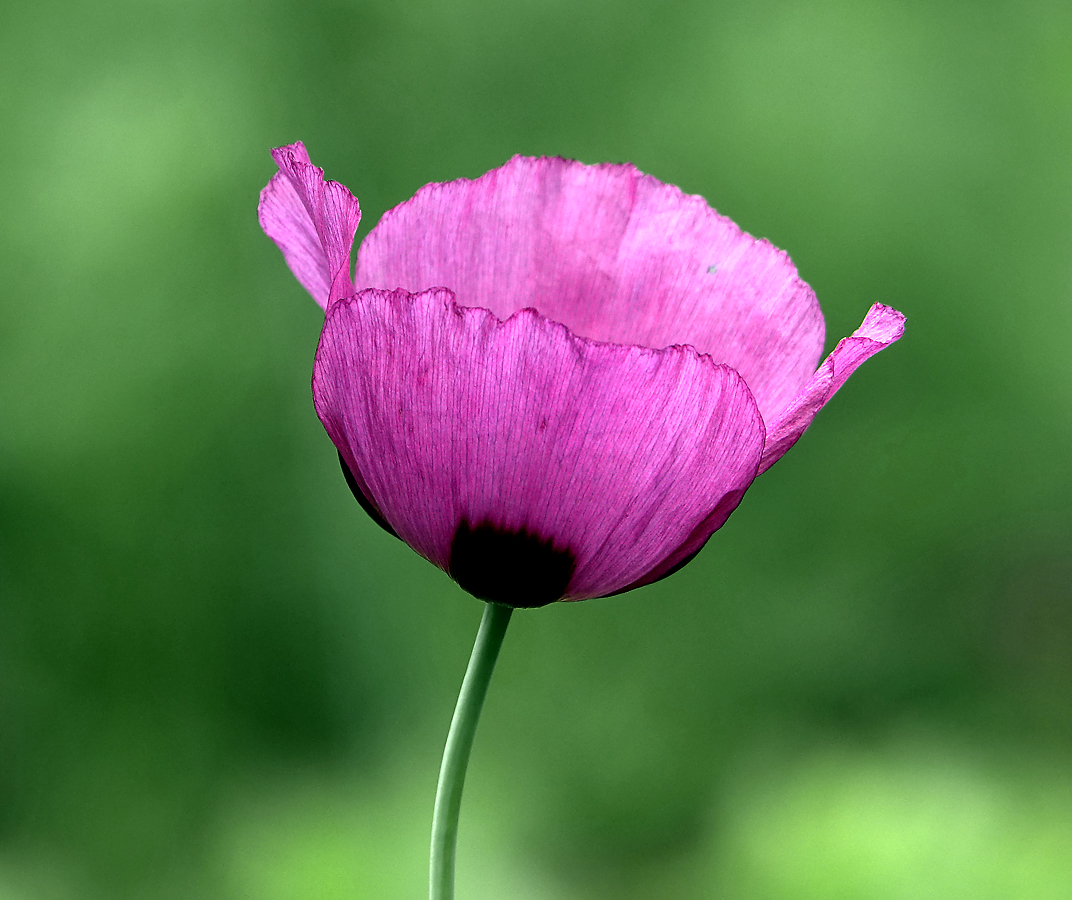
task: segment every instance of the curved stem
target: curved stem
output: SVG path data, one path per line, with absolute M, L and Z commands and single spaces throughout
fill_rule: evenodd
M 513 608 L 489 602 L 485 608 L 469 664 L 464 677 L 447 739 L 440 771 L 432 823 L 430 866 L 430 900 L 453 900 L 456 845 L 461 798 L 467 766 L 479 718 L 491 677 Z

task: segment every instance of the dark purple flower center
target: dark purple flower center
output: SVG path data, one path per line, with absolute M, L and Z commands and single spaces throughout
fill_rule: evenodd
M 486 522 L 474 527 L 463 519 L 453 536 L 447 573 L 465 590 L 479 599 L 517 608 L 533 608 L 546 605 L 562 598 L 577 566 L 573 551 L 556 549 L 552 540 L 542 538 L 525 530 L 507 531 Z M 399 536 L 365 495 L 340 453 L 339 460 L 347 484 L 360 506 L 377 524 L 394 537 Z
M 513 607 L 530 608 L 544 606 L 563 597 L 574 572 L 577 561 L 570 550 L 555 549 L 552 540 L 542 538 L 525 530 L 507 531 L 486 522 L 473 527 L 464 518 L 459 525 L 452 540 L 448 572 L 464 590 L 483 600 Z

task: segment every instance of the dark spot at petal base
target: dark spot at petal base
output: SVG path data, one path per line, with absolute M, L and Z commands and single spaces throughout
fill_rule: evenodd
M 526 531 L 506 531 L 487 523 L 472 527 L 463 519 L 456 531 L 452 542 L 448 572 L 462 588 L 480 599 L 512 607 L 531 608 L 543 606 L 560 599 L 564 594 L 575 569 L 576 561 L 572 551 L 555 549 L 551 540 L 545 540 Z
M 357 482 L 341 454 L 339 452 L 339 460 L 347 484 L 362 509 L 372 518 L 374 522 L 394 537 L 398 537 L 396 533 L 361 490 Z

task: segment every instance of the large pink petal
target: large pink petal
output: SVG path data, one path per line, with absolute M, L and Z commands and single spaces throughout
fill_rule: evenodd
M 279 247 L 294 275 L 320 305 L 325 308 L 340 297 L 353 294 L 353 287 L 350 277 L 350 257 L 355 232 L 360 220 L 360 208 L 357 200 L 344 186 L 333 181 L 325 181 L 323 170 L 312 165 L 303 143 L 297 143 L 272 150 L 272 155 L 280 169 L 261 193 L 258 214 L 262 228 Z
M 558 598 L 581 599 L 608 594 L 644 578 L 705 528 L 714 531 L 725 517 L 712 511 L 734 506 L 754 478 L 764 440 L 763 423 L 746 384 L 735 371 L 682 346 L 660 351 L 590 341 L 528 309 L 502 322 L 486 310 L 460 307 L 446 289 L 416 294 L 366 290 L 329 308 L 315 364 L 313 387 L 317 412 L 365 496 L 404 541 L 480 596 L 518 605 L 538 605 Z M 472 585 L 489 572 L 506 583 Z M 562 580 L 549 588 L 543 569 L 556 571 Z M 540 560 L 539 571 L 511 566 Z M 544 585 L 532 594 L 529 582 Z
M 816 414 L 832 397 L 861 363 L 899 339 L 903 335 L 905 318 L 900 312 L 882 304 L 875 304 L 869 311 L 860 327 L 849 337 L 842 340 L 814 374 L 811 379 L 787 407 L 768 424 L 766 443 L 759 472 L 766 471 L 797 441 L 810 424 Z
M 490 309 L 501 319 L 529 306 L 589 339 L 657 348 L 686 343 L 739 371 L 747 382 L 765 419 L 785 407 L 808 381 L 821 357 L 825 327 L 816 299 L 785 253 L 747 234 L 710 208 L 701 197 L 687 195 L 627 165 L 585 165 L 561 158 L 516 158 L 479 178 L 425 186 L 409 201 L 387 212 L 360 247 L 355 281 L 358 288 L 405 289 L 413 292 L 441 286 L 453 290 L 460 305 Z

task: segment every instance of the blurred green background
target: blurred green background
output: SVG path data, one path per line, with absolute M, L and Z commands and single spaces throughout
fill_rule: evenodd
M 0 900 L 388 900 L 425 897 L 427 838 L 438 758 L 482 606 L 370 522 L 352 500 L 310 401 L 309 374 L 322 315 L 256 225 L 256 195 L 274 170 L 268 149 L 301 138 L 318 164 L 360 196 L 366 230 L 425 182 L 477 175 L 518 152 L 625 161 L 695 194 L 790 253 L 826 311 L 829 350 L 879 300 L 908 314 L 906 338 L 865 365 L 692 564 L 671 579 L 624 596 L 515 615 L 478 736 L 463 810 L 459 900 L 856 900 L 1044 900 L 1072 897 L 1072 10 L 1066 2 L 793 2 L 789 0 L 445 0 L 7 2 L 0 11 L 0 303 Z

